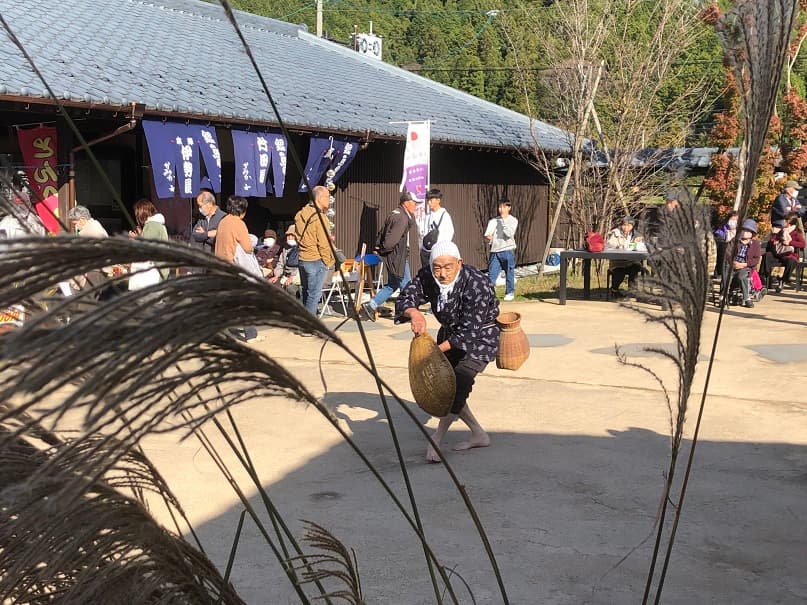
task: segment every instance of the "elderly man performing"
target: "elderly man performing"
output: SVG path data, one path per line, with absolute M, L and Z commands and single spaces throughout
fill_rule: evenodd
M 491 440 L 468 407 L 467 400 L 477 376 L 496 356 L 499 344 L 499 330 L 495 322 L 499 312 L 498 301 L 486 275 L 476 268 L 462 263 L 461 255 L 456 245 L 449 241 L 441 241 L 433 246 L 430 253 L 430 266 L 422 268 L 411 282 L 403 289 L 396 303 L 396 322 L 410 320 L 413 333 L 418 335 L 426 331 L 426 319 L 418 309 L 421 304 L 430 303 L 432 311 L 441 325 L 437 338 L 438 347 L 444 353 L 454 369 L 456 377 L 456 394 L 449 415 L 440 419 L 432 440 L 439 446 L 452 423 L 459 416 L 471 431 L 470 439 L 457 444 L 453 449 L 459 451 L 488 446 Z M 440 462 L 440 458 L 430 443 L 426 453 L 427 462 Z

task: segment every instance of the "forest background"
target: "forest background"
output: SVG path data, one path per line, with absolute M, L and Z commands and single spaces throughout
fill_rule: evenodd
M 581 225 L 581 230 L 600 230 L 624 211 L 635 211 L 637 198 L 657 198 L 677 179 L 711 200 L 718 221 L 733 207 L 739 171 L 735 150 L 743 136 L 738 119 L 739 101 L 715 27 L 720 15 L 731 8 L 733 0 L 323 0 L 323 37 L 350 47 L 354 31 L 377 34 L 383 40 L 383 61 L 508 108 L 551 123 L 597 142 L 598 151 L 606 151 L 608 166 L 578 176 L 570 186 L 564 222 Z M 793 45 L 769 137 L 771 150 L 763 159 L 749 214 L 765 223 L 766 211 L 785 178 L 804 179 L 807 155 L 801 148 L 802 137 L 807 137 L 805 91 L 807 60 L 799 53 L 807 28 L 801 16 L 793 33 Z M 636 172 L 630 161 L 639 150 L 672 147 L 716 147 L 708 174 L 698 174 L 699 187 L 688 175 L 661 175 L 652 171 Z M 235 0 L 231 3 L 241 10 L 307 26 L 310 33 L 316 31 L 316 2 L 312 0 Z M 560 173 L 536 147 L 532 162 L 555 186 L 553 206 L 560 200 Z M 589 98 L 594 115 L 584 115 Z

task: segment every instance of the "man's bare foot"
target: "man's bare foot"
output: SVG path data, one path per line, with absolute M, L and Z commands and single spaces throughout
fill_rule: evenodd
M 427 463 L 441 463 L 442 461 L 436 450 L 435 450 L 430 443 L 427 448 L 426 459 Z
M 486 432 L 476 436 L 472 436 L 471 439 L 457 443 L 453 448 L 454 451 L 463 451 L 478 448 L 488 447 L 490 444 L 490 439 Z

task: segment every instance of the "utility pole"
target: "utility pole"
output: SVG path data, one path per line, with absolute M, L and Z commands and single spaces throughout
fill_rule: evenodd
M 323 0 L 317 0 L 316 9 L 316 37 L 321 38 L 323 34 Z

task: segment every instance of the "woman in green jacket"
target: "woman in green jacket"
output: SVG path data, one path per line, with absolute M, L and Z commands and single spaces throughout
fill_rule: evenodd
M 137 225 L 137 230 L 128 232 L 130 237 L 141 237 L 147 239 L 168 240 L 164 217 L 149 199 L 141 199 L 133 206 L 133 211 Z M 157 283 L 168 276 L 168 269 L 157 270 L 151 261 L 132 263 L 130 270 L 129 290 L 140 289 Z

